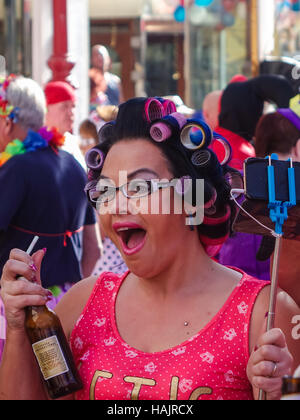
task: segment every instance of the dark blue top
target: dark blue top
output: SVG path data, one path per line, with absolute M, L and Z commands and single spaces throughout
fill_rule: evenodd
M 47 252 L 44 258 L 42 266 L 42 282 L 44 287 L 63 284 L 68 282 L 75 283 L 82 278 L 80 263 L 82 255 L 82 244 L 83 232 L 73 233 L 71 237 L 62 235 L 67 232 L 74 232 L 84 226 L 96 223 L 95 215 L 87 200 L 84 190 L 86 182 L 86 174 L 77 161 L 68 153 L 60 150 L 57 155 L 51 148 L 46 148 L 13 157 L 0 168 L 0 276 L 4 265 L 8 259 L 11 249 L 18 248 L 26 251 L 33 238 L 34 234 L 42 234 L 34 250 L 47 248 Z M 46 234 L 62 234 L 59 236 L 50 237 Z M 24 230 L 32 232 L 26 234 Z

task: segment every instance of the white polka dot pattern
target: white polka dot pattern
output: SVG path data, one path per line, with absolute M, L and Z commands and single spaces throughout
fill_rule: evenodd
M 128 272 L 121 276 L 106 272 L 100 276 L 89 300 L 72 333 L 71 340 L 71 347 L 84 384 L 84 389 L 77 393 L 77 399 L 82 400 L 90 399 L 105 400 L 177 400 L 199 399 L 222 400 L 253 400 L 252 389 L 246 374 L 246 367 L 249 356 L 248 345 L 249 324 L 254 303 L 260 291 L 269 283 L 257 280 L 245 274 L 240 282 L 219 312 L 204 329 L 188 340 L 173 348 L 155 353 L 145 353 L 131 347 L 123 341 L 118 332 L 115 317 L 115 302 L 118 291 Z

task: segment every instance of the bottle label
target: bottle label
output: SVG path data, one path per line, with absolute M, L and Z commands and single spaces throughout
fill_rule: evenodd
M 59 343 L 57 338 L 55 335 L 35 343 L 32 346 L 35 355 L 39 365 L 40 369 L 45 380 L 48 380 L 55 377 L 65 373 L 69 371 L 68 366 L 65 359 Z

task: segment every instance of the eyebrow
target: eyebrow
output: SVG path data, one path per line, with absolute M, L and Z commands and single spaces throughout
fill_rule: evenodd
M 128 179 L 132 179 L 133 178 L 137 175 L 142 172 L 146 172 L 150 174 L 152 174 L 156 177 L 159 178 L 159 175 L 154 171 L 148 168 L 142 168 L 133 172 L 128 175 Z M 100 179 L 110 179 L 110 178 L 104 175 L 102 175 L 101 174 Z

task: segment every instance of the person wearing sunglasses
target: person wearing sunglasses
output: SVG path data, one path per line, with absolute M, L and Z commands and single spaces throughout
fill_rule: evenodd
M 223 162 L 219 163 L 211 148 L 215 136 L 203 121 L 187 120 L 169 103 L 160 98 L 135 98 L 121 105 L 116 121 L 105 125 L 100 132 L 100 144 L 91 151 L 86 160 L 90 169 L 85 193 L 98 212 L 105 234 L 116 244 L 128 268 L 122 276 L 105 271 L 99 278 L 90 277 L 75 285 L 55 308 L 70 341 L 74 358 L 84 385 L 83 389 L 71 397 L 80 400 L 252 400 L 258 397 L 259 387 L 267 392 L 267 399 L 279 399 L 281 395 L 281 378 L 299 365 L 299 345 L 291 337 L 291 320 L 297 310 L 295 303 L 281 290 L 278 294 L 276 328 L 266 333 L 265 318 L 270 290 L 269 283 L 257 280 L 237 269 L 220 265 L 213 258 L 229 235 L 236 211 L 234 202 L 230 198 L 230 191 L 235 182 L 240 182 L 240 175 Z M 31 262 L 36 264 L 38 279 L 44 253 L 40 250 L 31 257 L 19 250 L 13 250 L 2 277 L 2 294 L 8 317 L 8 341 L 0 371 L 0 398 L 46 399 L 23 327 L 25 306 L 44 304 L 46 298 L 42 287 L 26 282 L 22 294 L 14 276 L 19 275 L 29 279 Z

